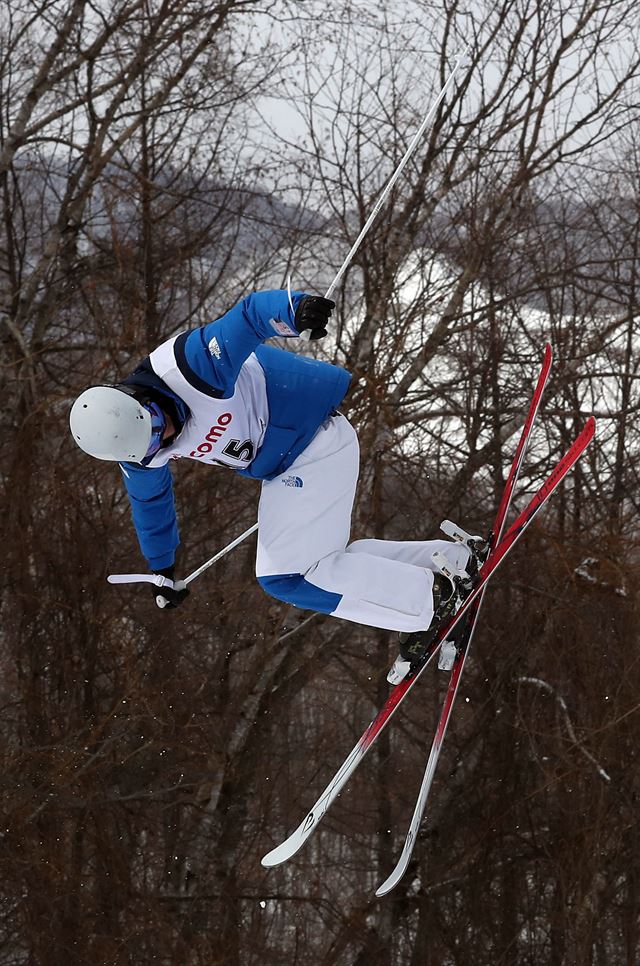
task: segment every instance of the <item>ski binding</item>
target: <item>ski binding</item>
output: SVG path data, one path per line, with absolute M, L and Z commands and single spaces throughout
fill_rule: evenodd
M 438 663 L 438 669 L 445 671 L 452 671 L 458 651 L 455 642 L 450 640 L 445 640 L 442 644 L 440 648 Z
M 441 531 L 452 540 L 463 544 L 473 553 L 478 554 L 483 552 L 487 546 L 487 542 L 481 535 L 473 535 L 464 530 L 456 524 L 449 520 L 443 520 L 440 526 Z
M 441 551 L 437 550 L 432 555 L 432 561 L 435 568 L 449 580 L 454 588 L 454 590 L 461 587 L 465 590 L 470 590 L 471 586 L 470 575 L 466 570 L 456 567 Z

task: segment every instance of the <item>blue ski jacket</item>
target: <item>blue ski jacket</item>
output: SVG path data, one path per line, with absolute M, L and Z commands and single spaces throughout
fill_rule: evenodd
M 271 337 L 297 337 L 294 321 L 295 310 L 304 293 L 293 293 L 290 301 L 287 291 L 276 290 L 251 294 L 217 320 L 162 343 L 123 383 L 146 387 L 162 398 L 178 432 L 173 441 L 144 463 L 121 463 L 121 467 L 140 547 L 152 571 L 172 566 L 179 541 L 170 462 L 183 457 L 230 466 L 238 473 L 257 479 L 272 479 L 285 472 L 312 439 L 321 425 L 343 401 L 352 376 L 342 368 L 262 343 Z

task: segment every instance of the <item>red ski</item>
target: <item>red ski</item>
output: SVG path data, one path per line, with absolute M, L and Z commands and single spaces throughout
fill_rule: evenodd
M 384 895 L 397 885 L 407 869 L 426 807 L 441 749 L 451 715 L 460 680 L 469 651 L 484 597 L 484 591 L 471 609 L 468 620 L 469 624 L 459 651 L 454 662 L 448 687 L 427 762 L 423 779 L 400 858 L 393 871 L 375 892 L 378 897 Z M 551 370 L 552 356 L 551 346 L 547 343 L 540 373 L 529 410 L 504 488 L 489 539 L 489 558 L 501 538 L 514 491 L 546 384 Z
M 581 433 L 525 508 L 517 517 L 502 539 L 497 542 L 481 569 L 478 582 L 453 618 L 444 625 L 416 672 L 396 686 L 339 770 L 300 825 L 283 843 L 264 856 L 262 864 L 270 867 L 286 861 L 294 855 L 309 837 L 371 746 L 420 676 L 431 659 L 459 621 L 479 605 L 487 583 L 536 515 L 585 450 L 593 437 L 595 429 L 595 420 L 590 417 Z M 538 406 L 550 364 L 550 351 L 547 347 L 543 368 L 525 426 L 505 488 L 510 496 L 502 499 L 496 520 L 499 530 L 504 520 Z M 444 736 L 442 732 L 438 749 Z

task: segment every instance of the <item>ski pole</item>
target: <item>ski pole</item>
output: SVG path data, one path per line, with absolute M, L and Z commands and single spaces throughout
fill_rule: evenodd
M 193 580 L 199 576 L 206 570 L 216 562 L 232 550 L 258 529 L 258 521 L 249 528 L 206 562 L 190 574 L 185 580 L 185 584 L 189 584 Z
M 426 128 L 452 84 L 459 69 L 470 49 L 469 45 L 461 56 L 457 58 L 454 67 L 434 102 L 425 116 L 400 162 L 385 186 L 365 223 L 325 294 L 324 298 L 330 298 L 335 290 L 385 202 L 394 185 L 400 176 L 416 147 Z M 310 332 L 306 330 L 299 337 L 305 341 L 310 340 Z M 291 288 L 288 280 L 289 301 L 292 309 Z
M 330 298 L 365 237 L 391 191 L 414 151 L 427 126 L 433 117 L 437 109 L 451 86 L 460 67 L 470 50 L 469 45 L 460 57 L 458 57 L 452 71 L 426 115 L 400 162 L 380 195 L 372 211 L 325 294 L 325 298 Z M 306 331 L 304 335 L 308 339 L 310 334 Z
M 253 533 L 259 527 L 257 522 L 249 528 L 198 568 L 182 581 L 174 582 L 160 574 L 117 574 L 109 575 L 107 579 L 110 584 L 118 584 L 144 582 L 153 584 L 160 588 L 169 585 L 173 586 L 177 583 L 186 586 Z

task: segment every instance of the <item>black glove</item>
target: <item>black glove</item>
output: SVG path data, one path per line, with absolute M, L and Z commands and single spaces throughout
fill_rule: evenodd
M 335 306 L 335 302 L 320 296 L 305 295 L 298 304 L 295 314 L 295 324 L 299 333 L 311 328 L 310 339 L 314 340 L 324 337 L 327 333 L 326 326 L 330 319 L 331 313 Z
M 158 607 L 163 608 L 176 608 L 184 601 L 190 593 L 183 580 L 174 581 L 174 564 L 169 567 L 156 570 L 153 572 L 159 574 L 172 581 L 172 585 L 166 585 L 160 588 L 151 584 L 155 601 Z

